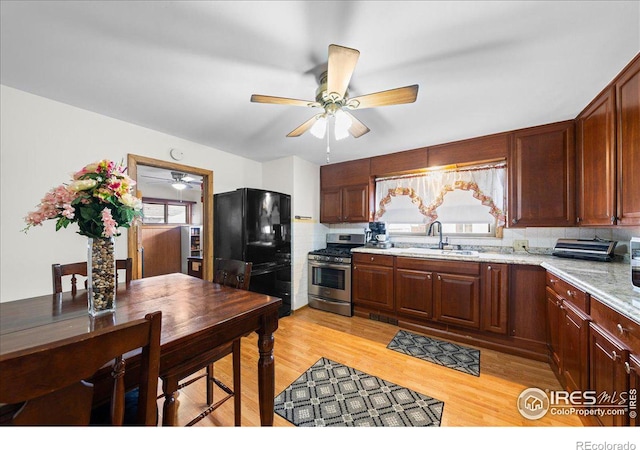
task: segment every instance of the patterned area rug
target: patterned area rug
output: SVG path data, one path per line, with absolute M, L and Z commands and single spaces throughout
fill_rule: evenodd
M 321 358 L 287 388 L 274 399 L 274 412 L 297 426 L 317 427 L 330 426 L 440 426 L 444 402 L 413 391 L 325 358 Z
M 387 348 L 437 364 L 476 376 L 480 376 L 480 351 L 478 350 L 412 333 L 404 330 L 400 330 L 388 345 Z

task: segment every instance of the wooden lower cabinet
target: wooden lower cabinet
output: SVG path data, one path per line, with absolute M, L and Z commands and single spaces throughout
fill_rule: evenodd
M 395 274 L 395 291 L 396 309 L 398 313 L 425 319 L 431 319 L 433 316 L 433 272 L 421 270 L 397 268 Z
M 555 373 L 559 376 L 562 372 L 561 342 L 560 338 L 561 332 L 561 308 L 562 300 L 551 288 L 547 287 L 546 292 L 547 318 L 547 340 L 550 356 L 550 363 Z
M 482 287 L 481 308 L 481 326 L 482 330 L 505 335 L 508 333 L 509 274 L 509 264 L 487 263 L 481 263 L 481 283 Z
M 480 278 L 476 276 L 445 273 L 438 273 L 434 282 L 434 319 L 439 322 L 462 326 L 466 328 L 476 329 L 480 329 Z
M 368 254 L 354 254 L 353 258 L 352 289 L 352 299 L 354 306 L 363 306 L 377 311 L 394 312 L 394 266 L 393 256 L 376 255 Z
M 591 322 L 589 339 L 590 377 L 590 384 L 589 389 L 596 392 L 596 395 L 612 399 L 613 404 L 618 404 L 623 400 L 619 397 L 629 391 L 629 378 L 626 372 L 626 367 L 625 363 L 629 364 L 629 353 L 625 346 L 598 325 Z M 628 424 L 628 415 L 605 415 L 601 416 L 595 415 L 595 419 L 599 425 L 608 426 L 622 426 Z
M 590 318 L 576 307 L 566 300 L 561 306 L 560 323 L 561 335 L 560 340 L 562 360 L 561 366 L 567 389 L 571 391 L 581 390 L 586 390 L 588 386 L 588 369 L 587 365 L 588 357 L 588 342 L 589 324 Z
M 356 316 L 397 324 L 404 328 L 446 339 L 453 339 L 473 345 L 483 345 L 493 349 L 543 361 L 547 358 L 545 331 L 544 280 L 545 270 L 537 266 L 528 266 L 497 263 L 485 263 L 385 255 L 356 252 L 353 257 L 352 299 Z

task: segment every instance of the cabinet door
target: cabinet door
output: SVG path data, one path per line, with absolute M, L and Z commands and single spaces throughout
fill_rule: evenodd
M 509 268 L 507 264 L 492 264 L 483 263 L 481 268 L 482 290 L 482 330 L 503 334 L 507 334 L 508 328 L 508 276 Z
M 561 353 L 561 336 L 560 332 L 561 320 L 561 308 L 562 300 L 552 289 L 547 287 L 546 289 L 547 309 L 547 332 L 548 340 L 547 340 L 550 353 L 551 363 L 555 373 L 562 374 Z
M 342 193 L 342 222 L 353 222 L 360 223 L 369 221 L 368 192 L 368 185 L 360 185 L 358 186 L 352 186 L 343 188 Z
M 610 225 L 615 223 L 615 186 L 616 182 L 615 155 L 615 135 L 614 112 L 615 106 L 613 89 L 609 89 L 602 94 L 579 115 L 577 122 L 578 134 L 577 138 L 578 182 L 578 221 L 581 226 L 600 225 Z
M 429 319 L 432 318 L 432 306 L 433 272 L 404 269 L 396 269 L 395 278 L 395 294 L 396 308 L 397 312 L 421 318 Z
M 324 189 L 321 193 L 321 203 L 320 222 L 325 223 L 337 223 L 342 222 L 342 190 L 338 188 L 336 189 Z
M 352 298 L 354 305 L 360 305 L 368 307 L 392 312 L 394 308 L 394 286 L 393 267 L 389 267 L 363 264 L 358 264 L 353 267 Z
M 589 389 L 596 391 L 596 396 L 605 395 L 617 400 L 621 393 L 627 393 L 629 385 L 629 378 L 625 370 L 625 363 L 628 359 L 628 350 L 607 332 L 594 323 L 590 323 L 590 363 L 589 367 L 590 381 Z M 602 426 L 621 426 L 626 425 L 628 420 L 627 416 L 604 415 L 595 416 Z M 620 404 L 616 400 L 613 404 Z
M 640 168 L 640 56 L 625 71 L 621 77 L 616 83 L 617 123 L 618 190 L 617 205 L 617 220 L 619 225 L 640 225 Z
M 640 426 L 640 419 L 638 416 L 638 392 L 640 389 L 640 357 L 632 354 L 629 358 L 627 372 L 630 376 L 629 389 L 629 419 L 630 417 L 629 426 Z
M 575 167 L 574 122 L 570 121 L 514 132 L 512 147 L 509 153 L 509 202 L 508 207 L 509 227 L 544 226 L 556 226 L 563 227 L 575 225 L 575 205 L 574 201 Z
M 438 273 L 434 282 L 434 317 L 437 321 L 466 327 L 467 328 L 480 329 L 480 278 L 473 276 Z
M 564 301 L 560 307 L 563 313 L 560 318 L 562 322 L 561 326 L 562 366 L 563 373 L 567 389 L 571 391 L 580 390 L 586 390 L 588 386 L 588 329 L 589 320 L 587 316 L 569 302 Z

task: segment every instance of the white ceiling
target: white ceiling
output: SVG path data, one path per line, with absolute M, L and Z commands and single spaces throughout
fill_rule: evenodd
M 2 1 L 0 5 L 0 64 L 2 84 L 259 161 L 295 155 L 318 164 L 325 163 L 326 142 L 307 134 L 295 139 L 284 136 L 318 112 L 311 108 L 250 103 L 251 93 L 314 100 L 317 71 L 326 62 L 329 43 L 358 49 L 361 53 L 350 86 L 351 97 L 419 83 L 417 102 L 353 112 L 372 131 L 364 136 L 331 143 L 331 162 L 336 162 L 404 150 L 574 118 L 640 50 L 640 1 L 512 1 L 508 2 L 364 1 L 317 2 L 307 1 L 176 1 L 105 1 Z

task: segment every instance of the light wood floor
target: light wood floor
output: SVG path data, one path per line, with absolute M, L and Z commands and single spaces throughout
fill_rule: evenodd
M 527 387 L 555 390 L 561 389 L 548 364 L 481 348 L 481 375 L 477 377 L 443 367 L 387 349 L 387 345 L 399 329 L 395 326 L 366 319 L 345 317 L 305 307 L 282 319 L 275 334 L 275 393 L 279 394 L 322 356 L 446 402 L 441 422 L 443 427 L 513 426 L 519 427 L 582 426 L 578 416 L 554 416 L 548 414 L 540 420 L 532 421 L 522 418 L 516 407 L 517 396 Z M 258 360 L 257 335 L 253 334 L 242 341 L 242 426 L 259 426 L 257 379 L 256 369 Z M 205 407 L 204 380 L 199 380 L 179 393 L 178 424 L 185 424 Z M 233 401 L 229 400 L 211 415 L 199 422 L 196 426 L 233 426 Z M 216 364 L 216 375 L 231 386 L 231 362 L 229 357 Z M 293 426 L 276 414 L 273 426 L 286 427 Z

